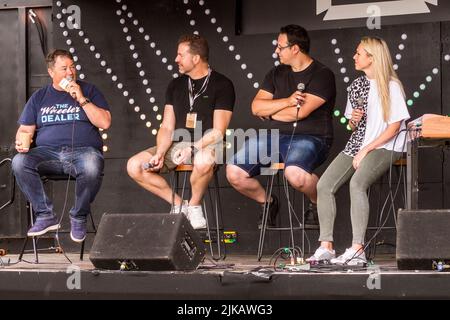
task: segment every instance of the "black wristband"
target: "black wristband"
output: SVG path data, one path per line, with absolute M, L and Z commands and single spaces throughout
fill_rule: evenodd
M 192 156 L 196 156 L 195 155 L 199 150 L 193 145 L 191 145 L 191 152 Z

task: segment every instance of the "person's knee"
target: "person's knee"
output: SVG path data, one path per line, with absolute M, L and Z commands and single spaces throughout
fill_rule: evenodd
M 193 168 L 194 171 L 198 174 L 202 176 L 207 175 L 212 173 L 214 167 L 214 163 L 207 162 L 203 162 L 199 161 L 199 162 L 194 163 Z
M 104 167 L 104 161 L 103 157 L 99 154 L 95 152 L 89 152 L 84 155 L 82 161 L 81 167 L 78 169 L 82 171 L 82 172 L 76 174 L 82 174 L 85 178 L 93 180 L 93 179 L 97 179 L 102 175 Z
M 245 172 L 237 166 L 233 165 L 227 165 L 226 170 L 226 176 L 229 183 L 233 186 L 239 186 L 246 177 L 247 176 Z
M 302 189 L 305 187 L 307 178 L 307 173 L 302 170 L 298 168 L 287 167 L 285 170 L 284 174 L 290 185 L 296 189 Z
M 318 183 L 317 184 L 317 191 L 318 195 L 327 194 L 328 194 L 332 193 L 331 184 L 324 179 L 319 179 Z
M 14 175 L 15 174 L 22 172 L 25 166 L 26 156 L 26 155 L 27 154 L 19 153 L 14 156 L 14 157 L 11 164 Z
M 130 177 L 134 179 L 142 174 L 142 164 L 136 156 L 135 156 L 131 158 L 130 158 L 127 163 L 127 172 Z
M 367 188 L 368 188 L 364 182 L 359 180 L 360 179 L 352 178 L 349 184 L 350 194 L 366 192 Z

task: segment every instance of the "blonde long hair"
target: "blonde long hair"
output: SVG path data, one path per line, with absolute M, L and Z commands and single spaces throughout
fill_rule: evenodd
M 392 80 L 398 83 L 402 91 L 404 98 L 405 96 L 403 86 L 396 73 L 393 67 L 393 63 L 389 49 L 386 43 L 383 39 L 376 37 L 363 37 L 361 40 L 361 44 L 369 56 L 372 57 L 373 62 L 372 63 L 379 94 L 381 99 L 381 103 L 383 112 L 383 117 L 386 123 L 391 115 L 391 106 L 389 84 L 391 80 Z

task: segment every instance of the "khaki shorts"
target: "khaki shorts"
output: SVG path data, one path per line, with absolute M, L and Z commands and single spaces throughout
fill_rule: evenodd
M 192 146 L 195 142 L 174 142 L 168 150 L 165 155 L 164 159 L 164 163 L 162 167 L 159 172 L 162 173 L 167 173 L 172 171 L 178 166 L 177 164 L 173 162 L 173 156 L 178 150 Z M 158 147 L 154 146 L 150 148 L 143 151 L 150 153 L 153 156 L 156 152 L 157 148 Z M 214 151 L 215 147 L 213 146 L 209 146 L 205 148 L 211 149 Z M 186 164 L 192 164 L 190 158 Z M 223 147 L 224 143 L 220 145 Z M 222 155 L 224 154 L 223 152 Z

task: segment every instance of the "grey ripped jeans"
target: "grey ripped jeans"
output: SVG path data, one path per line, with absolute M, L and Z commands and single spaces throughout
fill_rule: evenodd
M 367 227 L 369 215 L 369 201 L 367 192 L 368 188 L 384 174 L 391 167 L 391 161 L 394 162 L 400 158 L 402 154 L 398 152 L 394 152 L 384 149 L 376 149 L 367 154 L 360 164 L 358 170 L 354 169 L 352 164 L 353 158 L 341 152 L 333 161 L 326 170 L 320 179 L 317 186 L 318 196 L 318 200 L 317 204 L 320 227 L 320 234 L 319 241 L 333 241 L 333 231 L 336 214 L 336 205 L 335 194 L 344 183 L 350 179 L 351 221 L 353 233 L 352 244 L 363 244 Z

